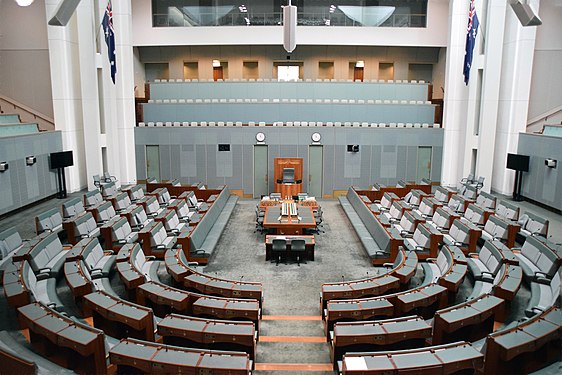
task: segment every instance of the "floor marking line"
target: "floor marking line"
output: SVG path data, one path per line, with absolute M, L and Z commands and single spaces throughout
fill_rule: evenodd
M 293 342 L 314 343 L 323 343 L 327 342 L 325 336 L 265 336 L 261 335 L 259 338 L 259 342 Z
M 255 363 L 255 370 L 258 371 L 325 371 L 333 372 L 333 364 L 329 363 L 326 364 L 322 363 L 309 364 L 291 363 Z
M 285 320 L 289 321 L 294 320 L 315 321 L 319 321 L 323 318 L 319 315 L 306 315 L 302 316 L 294 315 L 263 315 L 261 320 Z

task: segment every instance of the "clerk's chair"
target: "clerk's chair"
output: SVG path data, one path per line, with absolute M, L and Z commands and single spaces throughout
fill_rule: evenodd
M 283 171 L 283 178 L 282 183 L 295 183 L 295 169 L 293 168 L 284 168 Z

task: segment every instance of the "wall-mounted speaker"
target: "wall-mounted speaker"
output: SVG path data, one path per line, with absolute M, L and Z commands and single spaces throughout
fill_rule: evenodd
M 523 26 L 537 26 L 542 24 L 542 22 L 538 16 L 534 11 L 529 4 L 525 3 L 524 4 L 522 0 L 518 0 L 510 4 L 514 12 L 522 25 Z
M 9 164 L 6 162 L 0 162 L 0 172 L 4 172 L 9 169 Z
M 288 5 L 283 7 L 283 46 L 286 51 L 290 53 L 296 48 L 296 36 L 297 14 L 297 7 L 292 5 Z
M 27 156 L 25 160 L 26 160 L 26 164 L 27 166 L 31 166 L 35 164 L 36 162 L 36 157 L 34 156 Z
M 80 0 L 62 0 L 58 8 L 53 17 L 49 20 L 48 24 L 52 26 L 66 26 L 80 2 Z

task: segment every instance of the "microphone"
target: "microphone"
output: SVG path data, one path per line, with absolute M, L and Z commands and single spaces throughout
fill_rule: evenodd
M 244 277 L 244 275 L 242 275 L 241 277 L 240 275 L 240 280 L 239 280 L 241 283 Z
M 342 275 L 341 278 L 342 278 L 342 282 L 344 282 L 344 275 Z

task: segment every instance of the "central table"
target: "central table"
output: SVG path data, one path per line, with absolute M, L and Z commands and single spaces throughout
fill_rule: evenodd
M 311 229 L 316 227 L 316 223 L 312 207 L 308 206 L 302 206 L 298 205 L 298 216 L 285 216 L 280 219 L 281 215 L 281 206 L 271 206 L 266 208 L 263 223 L 263 227 L 267 229 L 273 229 L 277 235 L 278 234 L 298 235 L 302 234 L 303 229 Z

